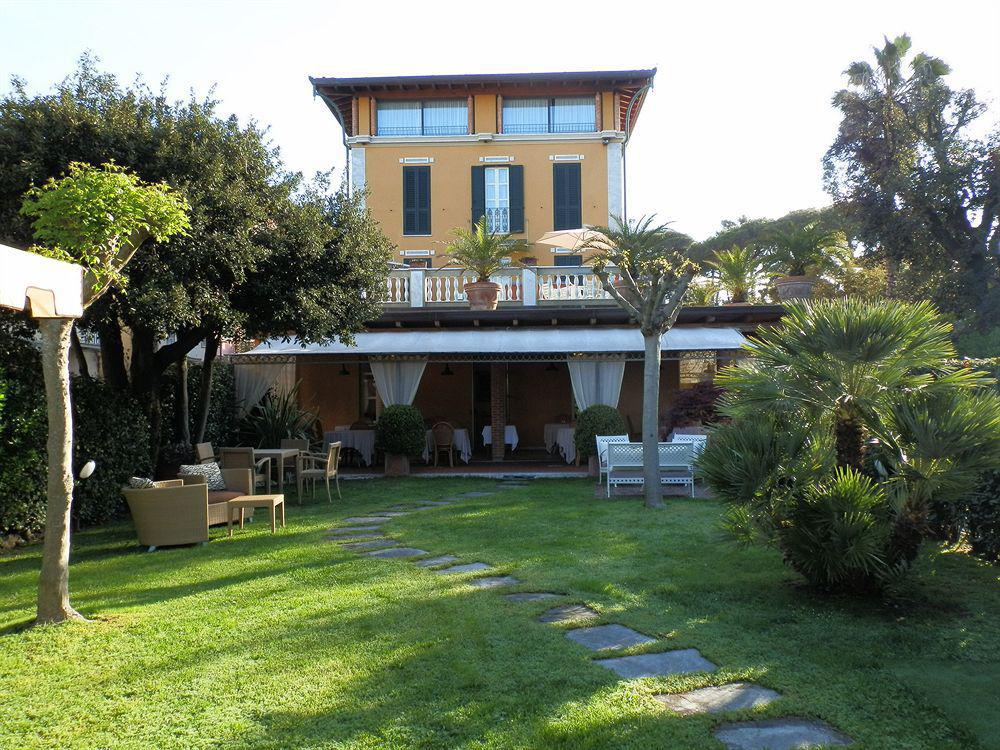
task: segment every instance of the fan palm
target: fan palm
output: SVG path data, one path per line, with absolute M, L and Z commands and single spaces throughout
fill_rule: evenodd
M 715 252 L 712 258 L 705 264 L 715 271 L 717 285 L 728 294 L 730 303 L 746 303 L 752 301 L 760 284 L 764 280 L 769 264 L 767 258 L 750 246 L 733 246 L 733 247 Z
M 482 216 L 470 230 L 460 227 L 453 230 L 453 239 L 445 248 L 450 257 L 449 264 L 474 273 L 478 282 L 490 281 L 490 277 L 500 271 L 509 260 L 511 255 L 523 247 L 523 243 L 509 235 L 490 231 L 486 217 Z
M 768 253 L 771 263 L 790 276 L 821 276 L 835 271 L 851 263 L 852 257 L 843 232 L 838 229 L 832 229 L 817 221 L 798 226 L 784 227 L 776 227 L 770 230 L 768 242 L 769 249 Z

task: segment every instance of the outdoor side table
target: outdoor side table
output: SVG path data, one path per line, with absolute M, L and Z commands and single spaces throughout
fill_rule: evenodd
M 244 529 L 244 512 L 246 508 L 256 508 L 261 507 L 270 509 L 271 517 L 271 527 L 272 533 L 276 533 L 276 515 L 277 509 L 280 505 L 281 527 L 285 528 L 285 503 L 283 494 L 265 494 L 261 495 L 243 495 L 232 499 L 228 501 L 229 510 L 227 524 L 228 536 L 232 538 L 232 510 L 239 509 L 239 519 L 240 529 Z

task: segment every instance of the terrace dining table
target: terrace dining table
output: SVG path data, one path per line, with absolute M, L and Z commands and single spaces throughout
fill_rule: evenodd
M 504 443 L 511 446 L 511 451 L 516 450 L 519 440 L 518 432 L 516 426 L 512 425 L 506 425 L 504 433 Z M 492 425 L 486 425 L 482 431 L 483 446 L 492 444 Z
M 577 457 L 575 443 L 575 427 L 564 425 L 556 432 L 555 442 L 561 454 L 565 459 L 567 464 L 573 464 Z
M 362 460 L 366 466 L 371 466 L 374 457 L 375 431 L 363 429 L 348 429 L 346 430 L 336 430 L 324 432 L 324 443 L 328 443 L 340 441 L 342 445 L 342 449 L 349 448 L 356 450 L 360 455 Z
M 560 430 L 569 426 L 566 422 L 558 422 L 556 423 L 545 423 L 543 428 L 544 442 L 547 451 L 551 453 L 556 446 L 557 443 L 556 438 L 557 434 Z
M 455 428 L 453 435 L 453 445 L 459 456 L 462 461 L 468 464 L 471 460 L 472 448 L 468 430 L 464 428 Z M 434 449 L 434 438 L 432 429 L 426 430 L 425 446 L 422 457 L 425 462 L 429 461 L 431 457 L 431 453 Z
M 273 466 L 277 467 L 277 474 L 278 494 L 284 494 L 284 477 L 285 461 L 290 458 L 293 462 L 292 466 L 297 469 L 294 463 L 300 452 L 297 448 L 278 448 L 260 449 L 254 448 L 254 454 L 255 460 L 262 458 L 270 458 Z

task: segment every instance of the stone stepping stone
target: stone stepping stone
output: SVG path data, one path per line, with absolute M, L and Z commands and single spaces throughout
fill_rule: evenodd
M 500 587 L 520 583 L 519 579 L 509 576 L 499 576 L 478 578 L 470 582 L 470 586 L 483 589 Z
M 390 539 L 376 539 L 368 541 L 356 542 L 342 544 L 342 548 L 353 550 L 366 550 L 390 547 L 397 545 L 398 541 Z
M 365 532 L 376 532 L 381 533 L 383 530 L 380 525 L 366 525 L 368 526 L 334 527 L 326 530 L 330 535 L 342 535 Z
M 593 619 L 598 617 L 598 613 L 583 605 L 577 604 L 571 604 L 551 608 L 538 617 L 538 621 L 545 623 L 558 623 L 584 619 Z
M 381 511 L 379 515 L 392 518 L 399 517 L 409 515 L 409 511 L 393 511 Z
M 609 624 L 571 630 L 566 633 L 566 637 L 594 651 L 613 649 L 621 649 L 656 642 L 654 639 L 625 626 L 618 624 Z
M 697 649 L 682 649 L 664 652 L 595 660 L 594 663 L 611 670 L 625 679 L 666 676 L 696 672 L 711 672 L 718 667 L 703 657 Z
M 343 523 L 352 524 L 380 524 L 388 522 L 391 518 L 384 516 L 357 516 L 343 519 Z
M 344 542 L 354 540 L 370 539 L 374 537 L 376 538 L 380 538 L 381 531 L 376 531 L 374 532 L 366 532 L 351 534 L 331 535 L 323 537 L 325 541 Z
M 448 498 L 440 501 L 422 501 L 418 504 L 423 507 L 435 507 L 449 505 L 461 498 Z
M 519 593 L 509 594 L 505 597 L 511 601 L 522 602 L 527 602 L 545 600 L 558 597 L 560 595 L 550 592 L 523 592 Z
M 409 547 L 393 547 L 395 548 L 384 549 L 366 553 L 367 556 L 379 558 L 400 558 L 413 557 L 428 554 L 426 550 Z
M 799 748 L 816 747 L 845 746 L 851 744 L 851 739 L 824 722 L 797 718 L 784 718 L 755 722 L 741 722 L 724 725 L 715 730 L 714 736 L 726 746 L 727 750 L 794 750 Z
M 415 564 L 421 567 L 432 567 L 445 564 L 457 560 L 459 557 L 452 555 L 445 555 L 443 556 L 416 561 Z
M 778 692 L 754 684 L 741 682 L 703 688 L 677 694 L 657 694 L 652 697 L 670 710 L 681 715 L 688 715 L 704 713 L 716 713 L 746 709 L 768 704 L 782 697 Z
M 486 497 L 494 495 L 496 493 L 492 492 L 476 491 L 474 492 L 463 493 L 462 497 L 467 498 L 475 498 Z
M 438 574 L 455 574 L 469 572 L 476 572 L 491 569 L 491 566 L 482 562 L 472 562 L 474 563 L 469 563 L 451 566 L 447 568 L 431 571 Z

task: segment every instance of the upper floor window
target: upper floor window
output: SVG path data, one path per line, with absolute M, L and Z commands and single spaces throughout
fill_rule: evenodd
M 425 101 L 416 101 L 378 100 L 377 105 L 377 136 L 459 135 L 468 134 L 468 113 L 467 100 L 434 99 Z
M 596 117 L 595 98 L 586 96 L 582 97 L 536 98 L 519 98 L 503 99 L 503 132 L 511 134 L 591 132 L 596 130 Z

